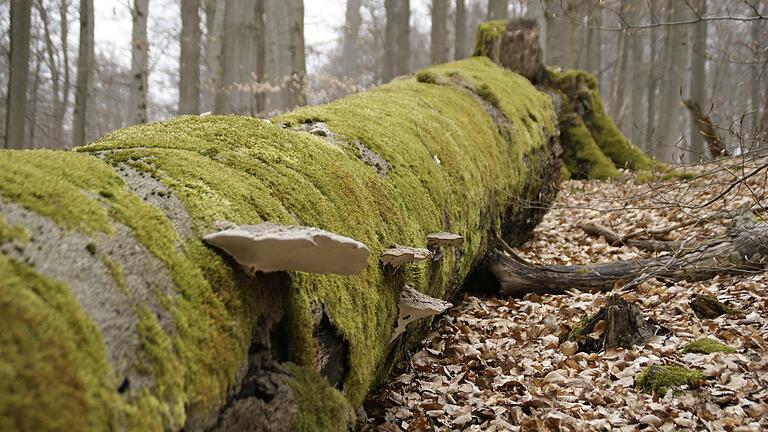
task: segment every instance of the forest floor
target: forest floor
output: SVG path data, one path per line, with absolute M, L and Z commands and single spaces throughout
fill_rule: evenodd
M 751 431 L 768 430 L 768 275 L 744 274 L 696 282 L 664 282 L 653 279 L 622 295 L 629 301 L 636 302 L 642 313 L 670 331 L 666 336 L 655 336 L 641 346 L 590 353 L 576 352 L 567 340 L 571 328 L 604 305 L 608 294 L 571 292 L 567 295 L 527 295 L 520 300 L 466 295 L 459 304 L 434 322 L 433 330 L 419 348 L 365 404 L 369 419 L 365 429 L 390 431 L 409 430 L 586 430 L 662 430 Z M 750 172 L 751 167 L 733 160 L 720 164 L 692 168 L 695 172 L 708 173 L 691 181 L 662 181 L 638 184 L 629 172 L 614 181 L 564 181 L 555 206 L 535 230 L 533 238 L 518 250 L 522 257 L 537 264 L 583 264 L 651 257 L 655 254 L 626 247 L 614 247 L 581 231 L 580 222 L 596 222 L 624 234 L 643 228 L 662 227 L 761 202 L 767 185 L 765 169 L 745 182 L 736 182 Z M 636 388 L 636 377 L 650 365 L 678 365 L 701 371 L 705 378 L 664 394 L 646 394 Z M 696 241 L 724 235 L 735 220 L 713 219 L 673 231 L 665 239 Z M 696 294 L 706 294 L 744 312 L 741 316 L 699 320 L 688 304 Z M 714 338 L 735 350 L 709 354 L 683 353 L 685 344 L 701 338 Z M 733 188 L 706 208 L 696 208 L 735 184 Z

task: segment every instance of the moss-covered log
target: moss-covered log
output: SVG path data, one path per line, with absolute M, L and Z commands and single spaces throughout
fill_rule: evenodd
M 498 67 L 484 57 L 429 68 L 426 72 L 323 106 L 303 108 L 268 121 L 236 116 L 188 116 L 119 130 L 75 151 L 2 151 L 0 162 L 0 430 L 261 430 L 344 430 L 354 418 L 354 409 L 420 331 L 416 324 L 390 344 L 398 315 L 397 300 L 406 285 L 437 298 L 451 298 L 484 254 L 492 231 L 513 243 L 523 240 L 543 212 L 522 203 L 552 200 L 559 171 L 556 120 L 550 96 L 535 89 L 525 78 Z M 200 241 L 221 219 L 243 225 L 267 221 L 314 226 L 359 240 L 372 250 L 367 270 L 356 276 L 314 275 L 294 272 L 248 275 L 229 258 Z M 379 265 L 378 255 L 393 244 L 425 248 L 427 234 L 441 231 L 462 234 L 464 246 L 443 250 L 438 260 L 409 264 L 394 272 Z M 344 357 L 341 365 L 320 364 L 329 354 Z
M 547 67 L 543 64 L 539 38 L 539 27 L 535 20 L 521 19 L 489 21 L 480 25 L 476 37 L 474 56 L 487 56 L 501 66 L 522 74 L 544 91 L 549 92 L 555 98 L 563 150 L 564 176 L 578 178 L 608 178 L 618 175 L 617 167 L 633 170 L 651 170 L 660 166 L 626 138 L 605 111 L 599 92 L 598 81 L 594 75 L 580 70 L 566 70 L 556 67 Z

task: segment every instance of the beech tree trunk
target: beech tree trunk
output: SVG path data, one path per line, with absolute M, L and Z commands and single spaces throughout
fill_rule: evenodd
M 132 76 L 131 87 L 131 107 L 133 114 L 133 123 L 138 124 L 147 123 L 147 103 L 149 63 L 148 58 L 149 42 L 147 32 L 147 28 L 149 0 L 134 0 L 132 11 L 133 28 L 132 33 L 132 53 L 131 72 Z
M 444 63 L 448 61 L 447 25 L 449 4 L 449 0 L 433 0 L 431 12 L 431 63 L 434 64 Z
M 488 0 L 487 20 L 491 20 L 506 19 L 508 16 L 509 0 Z
M 30 39 L 31 0 L 12 0 L 10 8 L 11 19 L 10 26 L 10 37 L 11 41 L 10 53 L 9 76 L 7 98 L 5 148 L 25 148 L 25 128 L 27 111 L 27 86 L 29 67 Z
M 454 29 L 455 33 L 454 60 L 459 60 L 467 57 L 469 49 L 467 39 L 467 13 L 465 0 L 456 0 L 455 22 Z
M 346 15 L 344 31 L 342 52 L 343 74 L 344 78 L 358 78 L 358 65 L 357 58 L 359 54 L 359 34 L 362 20 L 361 13 L 361 0 L 347 0 L 346 7 Z
M 72 146 L 77 146 L 86 144 L 87 117 L 89 102 L 89 96 L 92 76 L 95 58 L 94 45 L 94 15 L 93 0 L 81 0 L 79 17 L 80 21 L 80 30 L 78 54 L 75 95 L 75 103 L 73 113 L 72 140 Z
M 681 131 L 678 126 L 680 115 L 680 95 L 683 84 L 684 73 L 687 64 L 688 50 L 684 45 L 687 40 L 687 27 L 676 25 L 665 27 L 665 39 L 663 61 L 665 68 L 660 95 L 659 108 L 661 108 L 657 124 L 656 147 L 655 155 L 661 160 L 667 162 L 672 162 L 676 154 L 676 148 Z M 674 1 L 668 1 L 668 8 L 671 21 L 680 21 L 684 19 L 687 8 L 684 4 Z
M 690 45 L 691 68 L 689 88 L 689 99 L 703 109 L 707 109 L 708 104 L 706 94 L 706 59 L 707 25 L 705 20 L 694 25 L 694 30 L 691 38 Z M 703 159 L 704 155 L 704 138 L 700 132 L 699 120 L 696 115 L 692 113 L 690 119 L 690 131 L 691 141 L 689 153 L 690 161 L 695 163 Z M 707 8 L 707 4 L 706 0 L 699 0 L 699 6 L 697 9 L 700 14 L 705 15 Z
M 179 114 L 200 114 L 200 47 L 201 39 L 199 10 L 200 6 L 200 0 L 181 0 L 181 7 L 182 29 L 180 39 L 179 98 Z
M 384 50 L 384 57 L 382 67 L 382 77 L 385 83 L 390 81 L 397 76 L 407 74 L 410 68 L 410 4 L 409 0 L 385 0 L 385 10 L 386 16 Z

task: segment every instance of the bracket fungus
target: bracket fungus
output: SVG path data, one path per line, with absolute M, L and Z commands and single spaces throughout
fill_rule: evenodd
M 217 232 L 205 235 L 204 242 L 223 250 L 243 266 L 254 271 L 270 272 L 279 271 L 300 271 L 314 273 L 330 273 L 342 275 L 356 274 L 365 269 L 370 252 L 366 245 L 353 239 L 317 228 L 301 226 L 284 226 L 267 222 L 254 225 L 218 224 L 227 228 Z
M 452 303 L 426 295 L 410 287 L 406 286 L 400 296 L 398 305 L 399 315 L 397 323 L 390 341 L 391 342 L 404 332 L 408 324 L 416 320 L 440 314 L 453 306 Z
M 394 246 L 382 252 L 380 259 L 385 266 L 390 266 L 396 269 L 400 267 L 401 265 L 413 262 L 423 261 L 433 257 L 433 253 L 427 249 L 402 246 Z
M 457 247 L 462 246 L 464 242 L 464 238 L 460 235 L 447 232 L 438 232 L 440 233 L 427 234 L 427 246 L 434 246 Z

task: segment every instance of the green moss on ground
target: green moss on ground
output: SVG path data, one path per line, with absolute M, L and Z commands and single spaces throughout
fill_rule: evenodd
M 636 378 L 636 386 L 642 391 L 648 393 L 654 392 L 663 397 L 669 391 L 686 384 L 692 384 L 696 381 L 704 380 L 704 375 L 699 371 L 677 366 L 651 366 L 643 370 Z
M 220 254 L 199 241 L 217 219 L 250 224 L 266 221 L 315 226 L 360 240 L 372 249 L 368 269 L 356 276 L 313 275 L 290 272 L 284 298 L 292 359 L 303 368 L 313 368 L 316 352 L 312 332 L 311 304 L 323 302 L 337 329 L 349 343 L 349 370 L 343 390 L 347 406 L 358 406 L 368 392 L 385 357 L 397 312 L 396 306 L 402 281 L 437 298 L 447 296 L 446 289 L 456 289 L 473 265 L 488 238 L 477 226 L 499 227 L 508 207 L 517 203 L 515 196 L 534 200 L 538 192 L 533 153 L 543 152 L 556 127 L 550 98 L 533 87 L 525 78 L 499 68 L 486 58 L 475 58 L 427 69 L 444 86 L 425 85 L 412 76 L 326 105 L 302 108 L 269 121 L 235 116 L 190 116 L 118 130 L 75 152 L 4 152 L 0 162 L 0 198 L 17 203 L 66 228 L 87 233 L 113 233 L 116 221 L 129 227 L 137 239 L 164 264 L 176 286 L 176 296 L 157 295 L 174 319 L 175 334 L 167 334 L 142 305 L 136 305 L 144 363 L 137 366 L 154 378 L 155 385 L 122 406 L 105 395 L 104 411 L 126 412 L 123 424 L 128 429 L 155 429 L 130 413 L 139 413 L 148 421 L 161 422 L 163 428 L 178 429 L 185 423 L 185 412 L 203 413 L 221 406 L 245 358 L 257 317 L 252 288 L 239 279 Z M 384 276 L 378 264 L 379 253 L 393 243 L 424 247 L 427 233 L 446 230 L 466 236 L 461 255 L 448 254 L 435 265 L 410 267 L 397 286 Z M 114 171 L 124 164 L 146 172 L 166 185 L 183 203 L 193 222 L 194 236 L 181 240 L 164 214 L 135 196 Z M 510 126 L 501 129 L 474 96 L 451 79 L 459 78 L 494 95 Z M 323 120 L 334 133 L 334 144 L 310 134 L 281 128 L 278 124 L 294 125 Z M 356 144 L 360 143 L 390 163 L 386 178 L 362 159 Z M 49 381 L 53 393 L 72 391 L 66 382 Z M 118 282 L 121 272 L 105 263 Z M 297 383 L 308 379 L 320 387 L 315 378 L 297 377 Z M 109 375 L 107 370 L 93 370 L 100 377 Z M 102 387 L 113 393 L 117 383 Z M 327 397 L 336 401 L 338 392 Z
M 581 316 L 579 322 L 573 326 L 571 330 L 568 335 L 567 340 L 571 342 L 578 341 L 579 337 L 582 330 L 589 322 L 590 317 L 586 314 Z
M 13 241 L 18 241 L 25 245 L 29 240 L 29 235 L 27 231 L 24 227 L 7 223 L 4 218 L 0 214 L 0 243 L 3 243 Z
M 581 116 L 595 143 L 602 153 L 613 162 L 616 167 L 634 170 L 651 170 L 662 166 L 646 155 L 623 135 L 610 117 L 606 113 L 599 92 L 598 82 L 594 75 L 580 70 L 566 70 L 547 68 L 545 72 L 547 85 L 563 93 L 566 97 L 566 112 L 575 113 Z M 592 145 L 587 141 L 583 141 L 579 147 L 584 148 Z
M 292 430 L 303 432 L 324 431 L 347 431 L 355 419 L 355 414 L 342 393 L 328 385 L 327 381 L 317 372 L 291 364 L 287 366 L 293 378 L 289 384 L 294 393 L 299 414 L 295 419 Z
M 718 341 L 708 338 L 702 338 L 690 342 L 682 348 L 683 353 L 696 353 L 707 354 L 719 352 L 731 353 L 735 353 L 736 350 Z

